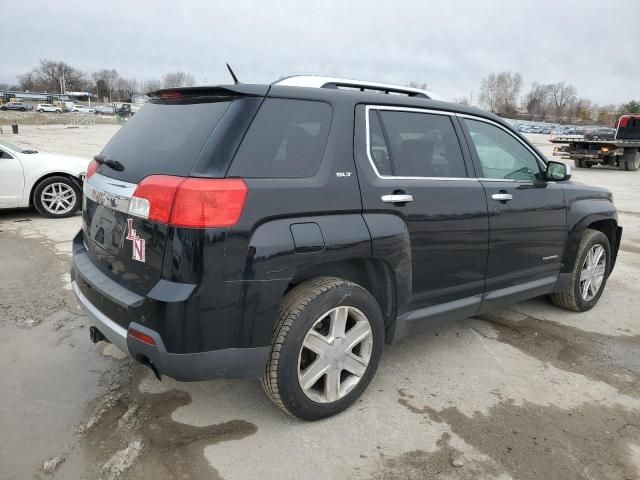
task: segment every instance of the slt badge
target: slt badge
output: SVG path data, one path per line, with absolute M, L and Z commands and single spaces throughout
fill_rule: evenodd
M 128 217 L 127 222 L 127 228 L 128 228 L 126 240 L 132 240 L 132 256 L 133 260 L 139 261 L 145 263 L 145 240 L 136 235 L 136 230 L 132 228 L 133 223 L 133 219 Z

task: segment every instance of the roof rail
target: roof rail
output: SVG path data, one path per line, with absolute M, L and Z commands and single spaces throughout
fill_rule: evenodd
M 381 83 L 339 78 L 333 77 L 296 75 L 283 78 L 273 83 L 273 85 L 292 86 L 320 88 L 356 90 L 367 92 L 389 94 L 398 94 L 416 97 L 439 100 L 445 100 L 444 98 L 430 91 L 416 88 Z

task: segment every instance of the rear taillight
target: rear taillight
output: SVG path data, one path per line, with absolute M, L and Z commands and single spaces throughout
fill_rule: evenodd
M 98 164 L 95 160 L 91 160 L 87 167 L 87 170 L 85 176 L 85 180 L 89 179 L 92 175 L 96 173 L 98 165 Z
M 129 213 L 153 221 L 180 227 L 197 228 L 231 227 L 237 223 L 242 213 L 248 192 L 248 188 L 242 179 L 220 179 L 186 178 L 170 176 L 156 175 L 145 178 L 139 183 L 130 202 Z

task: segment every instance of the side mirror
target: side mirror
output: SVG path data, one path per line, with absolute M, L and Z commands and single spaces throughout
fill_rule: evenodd
M 545 179 L 549 181 L 565 181 L 571 179 L 571 168 L 567 165 L 563 163 L 554 161 L 548 161 L 546 170 L 545 175 Z

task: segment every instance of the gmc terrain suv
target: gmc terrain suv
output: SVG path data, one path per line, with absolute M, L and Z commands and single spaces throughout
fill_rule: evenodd
M 437 100 L 427 91 L 395 86 L 322 77 L 289 77 L 270 85 L 237 85 L 167 89 L 152 93 L 150 102 L 125 124 L 89 166 L 85 181 L 82 229 L 73 241 L 72 287 L 91 318 L 91 340 L 108 340 L 159 375 L 187 381 L 224 377 L 261 378 L 266 392 L 277 405 L 299 419 L 315 420 L 341 412 L 362 394 L 375 372 L 385 343 L 395 342 L 435 320 L 461 319 L 547 293 L 558 306 L 579 312 L 593 308 L 602 293 L 617 256 L 621 232 L 610 192 L 571 181 L 567 165 L 547 160 L 526 139 L 498 117 L 484 111 Z

